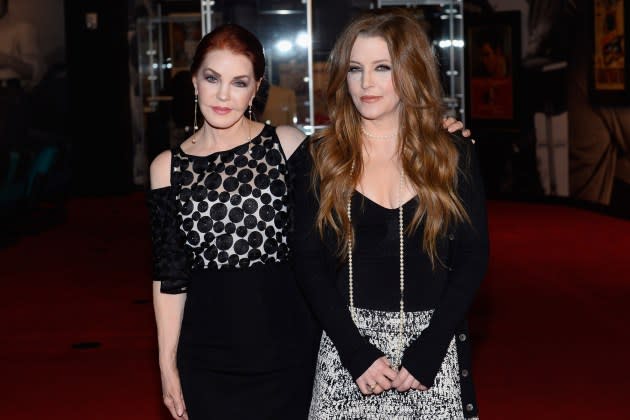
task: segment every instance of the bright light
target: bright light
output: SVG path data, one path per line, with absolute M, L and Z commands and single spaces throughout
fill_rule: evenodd
M 279 40 L 275 45 L 276 48 L 282 53 L 286 53 L 290 51 L 293 47 L 293 43 L 287 40 Z
M 454 41 L 448 40 L 442 40 L 440 41 L 439 42 L 439 47 L 442 48 L 448 48 L 453 47 L 460 48 L 464 47 L 464 41 L 462 40 L 452 40 Z
M 296 40 L 296 44 L 301 47 L 304 48 L 308 48 L 308 47 L 310 43 L 310 39 L 309 35 L 305 32 L 301 32 L 297 35 Z

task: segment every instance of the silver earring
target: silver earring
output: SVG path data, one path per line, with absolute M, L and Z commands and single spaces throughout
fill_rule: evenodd
M 194 130 L 197 131 L 199 127 L 198 128 L 197 118 L 198 100 L 198 95 L 199 94 L 195 93 L 194 104 Z
M 198 99 L 198 95 L 199 94 L 195 93 L 194 104 L 194 114 L 193 129 L 194 127 L 193 134 L 192 143 L 195 144 L 196 142 L 196 138 L 194 135 L 198 129 L 197 117 Z
M 252 115 L 253 114 L 252 109 L 252 105 L 250 104 L 248 108 L 248 115 L 251 122 L 253 120 Z

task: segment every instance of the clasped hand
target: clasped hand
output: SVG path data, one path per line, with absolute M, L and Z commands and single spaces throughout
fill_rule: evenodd
M 356 381 L 357 384 L 364 395 L 379 394 L 385 391 L 393 388 L 401 392 L 405 392 L 411 389 L 426 391 L 428 388 L 422 384 L 411 375 L 406 368 L 402 367 L 399 371 L 393 369 L 387 357 L 383 356 L 373 363 Z

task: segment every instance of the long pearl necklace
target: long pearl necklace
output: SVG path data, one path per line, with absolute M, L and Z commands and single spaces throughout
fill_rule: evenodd
M 361 125 L 361 130 L 367 137 L 378 140 L 383 140 L 390 139 L 396 136 L 397 132 L 391 133 L 393 134 L 383 135 L 376 135 L 369 132 L 362 126 Z
M 404 224 L 403 213 L 402 192 L 404 180 L 404 173 L 401 168 L 398 194 L 399 204 L 399 244 L 400 302 L 400 311 L 399 309 L 400 318 L 398 336 L 398 344 L 396 350 L 395 358 L 392 362 L 393 368 L 399 368 L 401 365 L 403 349 L 403 337 L 405 321 L 404 300 Z M 356 316 L 356 312 L 354 304 L 353 281 L 353 245 L 351 237 L 348 240 L 348 273 L 349 295 L 349 303 L 351 316 L 355 324 L 357 324 Z M 351 209 L 351 197 L 349 197 L 347 203 L 347 212 L 350 222 L 352 222 Z M 354 169 L 354 163 L 351 168 Z

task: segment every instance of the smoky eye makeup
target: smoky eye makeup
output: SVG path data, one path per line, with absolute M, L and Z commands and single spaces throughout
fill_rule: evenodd
M 210 82 L 215 82 L 219 80 L 220 76 L 215 72 L 209 69 L 205 69 L 203 75 L 204 79 Z
M 391 71 L 392 67 L 390 63 L 385 60 L 379 60 L 369 66 L 377 71 Z M 348 68 L 348 73 L 352 73 L 362 71 L 363 67 L 359 64 L 355 62 L 351 62 Z
M 248 87 L 249 85 L 249 78 L 245 77 L 241 78 L 236 78 L 233 80 L 233 84 L 238 87 Z

